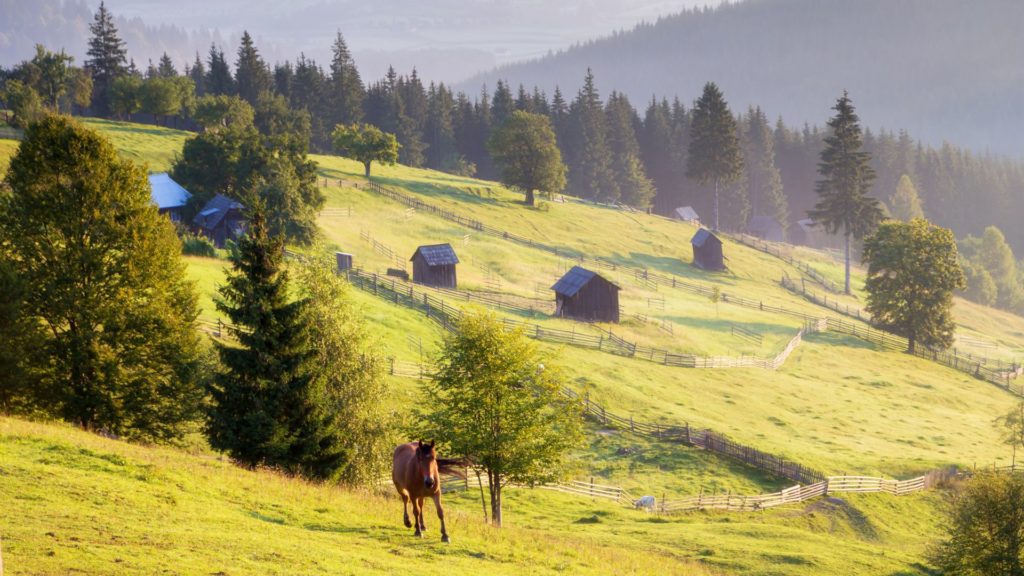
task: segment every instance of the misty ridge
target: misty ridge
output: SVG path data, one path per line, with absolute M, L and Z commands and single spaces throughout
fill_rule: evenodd
M 1018 136 L 1024 126 L 1024 66 L 1024 37 L 1019 30 L 1024 18 L 1024 3 L 1014 0 L 985 0 L 977 3 L 954 0 L 860 0 L 853 2 L 806 0 L 757 0 L 723 5 L 717 8 L 689 10 L 610 36 L 577 45 L 550 56 L 506 66 L 475 76 L 456 87 L 475 91 L 483 83 L 493 86 L 497 79 L 552 91 L 556 85 L 570 95 L 581 86 L 584 70 L 590 66 L 601 91 L 618 90 L 636 101 L 677 96 L 689 103 L 706 81 L 715 81 L 725 91 L 734 110 L 758 105 L 771 117 L 781 116 L 789 122 L 822 124 L 829 113 L 828 103 L 844 89 L 850 90 L 866 127 L 908 131 L 936 147 L 946 140 L 979 152 L 988 151 L 1019 157 L 1024 155 L 1024 141 Z

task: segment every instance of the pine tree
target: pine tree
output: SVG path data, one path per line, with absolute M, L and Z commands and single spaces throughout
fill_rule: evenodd
M 851 240 L 864 238 L 876 228 L 882 217 L 882 212 L 877 200 L 868 195 L 875 175 L 870 165 L 870 156 L 864 151 L 859 120 L 846 91 L 833 108 L 837 114 L 827 122 L 831 132 L 825 139 L 825 146 L 821 153 L 818 170 L 821 177 L 814 187 L 820 199 L 814 209 L 808 212 L 809 216 L 832 234 L 841 230 L 844 236 L 845 256 L 845 293 L 850 294 L 850 260 Z
M 330 82 L 328 102 L 331 108 L 331 116 L 328 125 L 333 126 L 339 124 L 349 125 L 362 121 L 363 113 L 363 104 L 366 96 L 365 91 L 359 72 L 340 31 L 339 30 L 332 49 L 333 55 L 330 68 Z
M 784 234 L 789 225 L 789 214 L 787 202 L 783 189 L 781 174 L 776 164 L 773 133 L 763 112 L 759 107 L 749 109 L 746 121 L 746 132 L 744 140 L 747 172 L 747 189 L 753 215 L 769 215 L 782 226 Z
M 668 216 L 673 210 L 681 205 L 677 180 L 673 177 L 674 163 L 672 152 L 674 143 L 671 116 L 667 101 L 659 104 L 653 97 L 646 111 L 639 141 L 642 159 L 656 191 L 654 201 L 656 213 Z
M 210 51 L 208 57 L 208 71 L 206 77 L 206 88 L 208 93 L 212 95 L 234 95 L 236 92 L 233 78 L 223 50 L 218 49 L 216 45 L 211 45 Z
M 262 96 L 268 94 L 272 88 L 272 79 L 268 67 L 259 54 L 249 33 L 244 31 L 238 52 L 238 56 L 235 67 L 235 83 L 238 95 L 255 107 Z
M 194 63 L 185 75 L 191 78 L 195 87 L 195 94 L 196 98 L 201 98 L 207 94 L 206 85 L 206 69 L 197 51 Z
M 455 104 L 450 91 L 442 84 L 436 87 L 432 82 L 428 91 L 428 107 L 425 134 L 427 147 L 426 154 L 426 165 L 431 168 L 449 172 L 454 172 L 458 170 L 460 165 L 460 157 L 455 146 L 454 135 L 453 116 Z
M 573 155 L 569 160 L 569 190 L 573 195 L 608 203 L 617 201 L 621 195 L 612 167 L 612 159 L 607 140 L 608 136 L 607 121 L 603 106 L 595 86 L 592 72 L 588 68 L 584 84 L 573 103 L 570 112 L 570 149 Z
M 687 176 L 705 185 L 713 183 L 714 193 L 713 216 L 713 230 L 719 230 L 719 197 L 721 185 L 733 182 L 742 177 L 743 167 L 743 160 L 737 133 L 737 127 L 735 119 L 730 111 L 721 91 L 714 83 L 706 83 L 702 96 L 697 101 L 692 112 L 692 119 L 688 151 Z
M 515 102 L 510 87 L 503 81 L 498 79 L 492 101 L 491 110 L 493 121 L 494 128 L 500 127 L 516 108 Z
M 915 218 L 925 218 L 921 201 L 916 189 L 908 174 L 903 174 L 900 178 L 894 193 L 890 198 L 891 212 L 894 218 L 902 221 L 907 222 Z
M 179 75 L 172 60 L 168 54 L 164 51 L 159 61 L 157 68 L 157 76 L 163 78 L 173 78 Z
M 92 75 L 94 88 L 92 104 L 97 113 L 102 116 L 108 115 L 110 90 L 115 79 L 126 74 L 127 56 L 125 44 L 119 35 L 113 21 L 113 15 L 105 8 L 105 2 L 101 2 L 99 9 L 90 28 L 91 35 L 85 65 Z
M 224 368 L 216 377 L 211 393 L 214 401 L 207 428 L 211 446 L 226 452 L 236 461 L 250 468 L 269 466 L 312 477 L 331 478 L 340 464 L 338 423 L 317 382 L 316 355 L 304 324 L 304 300 L 290 300 L 288 274 L 283 268 L 283 238 L 269 235 L 262 208 L 256 206 L 251 212 L 248 233 L 239 242 L 231 258 L 232 270 L 220 291 L 217 309 L 228 316 L 237 345 L 218 344 L 217 348 Z
M 641 157 L 639 144 L 637 140 L 637 128 L 640 123 L 635 111 L 625 95 L 613 92 L 609 97 L 606 109 L 608 128 L 608 141 L 612 159 L 612 167 L 623 203 L 640 208 L 648 208 L 655 192 L 651 181 L 648 177 Z

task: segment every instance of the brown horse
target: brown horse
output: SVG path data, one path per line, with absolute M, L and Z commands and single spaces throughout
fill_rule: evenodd
M 408 502 L 412 502 L 415 524 L 415 536 L 420 537 L 425 529 L 423 503 L 425 497 L 432 497 L 441 525 L 442 542 L 450 542 L 446 529 L 443 509 L 441 503 L 441 490 L 439 466 L 443 467 L 453 461 L 437 460 L 433 440 L 428 444 L 421 441 L 399 445 L 394 453 L 392 478 L 395 486 L 402 499 L 404 523 L 406 527 L 413 527 L 408 515 Z

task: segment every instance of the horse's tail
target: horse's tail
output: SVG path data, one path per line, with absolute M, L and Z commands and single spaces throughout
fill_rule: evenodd
M 469 463 L 467 459 L 437 458 L 435 459 L 440 473 L 453 475 L 459 478 L 465 478 L 465 470 Z

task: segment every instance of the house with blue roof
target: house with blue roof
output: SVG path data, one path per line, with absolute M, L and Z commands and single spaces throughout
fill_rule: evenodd
M 148 176 L 151 189 L 151 201 L 157 206 L 160 213 L 165 214 L 174 222 L 180 222 L 183 217 L 183 210 L 192 196 L 186 189 L 176 182 L 166 173 L 155 173 Z
M 551 287 L 556 296 L 556 307 L 555 316 L 591 322 L 619 322 L 619 295 L 620 287 L 594 272 L 575 265 Z

